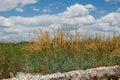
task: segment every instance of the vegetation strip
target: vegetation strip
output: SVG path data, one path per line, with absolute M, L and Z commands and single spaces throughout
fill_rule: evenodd
M 34 41 L 28 42 L 21 42 L 17 43 L 13 42 L 4 42 L 6 43 L 0 42 L 0 79 L 7 78 L 9 78 L 15 76 L 17 72 L 34 73 L 47 74 L 59 72 L 66 72 L 74 70 L 84 70 L 97 67 L 104 66 L 111 66 L 120 65 L 120 36 L 118 36 L 114 33 L 112 37 L 99 34 L 94 35 L 90 37 L 83 35 L 82 35 L 76 31 L 74 35 L 73 35 L 69 32 L 57 31 L 52 34 L 49 34 L 51 33 L 47 31 L 42 33 L 40 34 L 42 35 L 37 35 L 37 36 Z

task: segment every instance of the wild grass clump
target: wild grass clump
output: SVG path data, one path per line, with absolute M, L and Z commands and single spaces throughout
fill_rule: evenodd
M 117 36 L 114 32 L 112 36 L 102 35 L 98 33 L 95 34 L 94 37 L 84 36 L 79 33 L 79 32 L 76 31 L 74 36 L 69 32 L 57 31 L 51 34 L 50 32 L 46 31 L 47 32 L 42 32 L 42 35 L 37 36 L 37 37 L 33 43 L 27 45 L 27 49 L 31 51 L 31 53 L 33 53 L 37 55 L 40 54 L 40 55 L 44 55 L 43 59 L 45 59 L 47 67 L 50 65 L 55 65 L 54 68 L 57 71 L 61 70 L 60 69 L 64 71 L 64 69 L 61 69 L 61 67 L 64 63 L 65 62 L 61 63 L 60 61 L 67 61 L 62 58 L 65 57 L 69 58 L 67 63 L 72 62 L 68 65 L 71 66 L 65 70 L 78 69 L 85 69 L 94 67 L 99 66 L 120 65 L 120 36 Z M 51 60 L 53 63 L 48 64 Z M 59 67 L 59 69 L 55 67 L 55 66 Z M 43 68 L 45 68 L 44 65 Z M 57 63 L 56 65 L 54 64 Z M 50 69 L 45 69 L 48 70 Z M 55 71 L 54 69 L 53 71 Z M 59 64 L 61 65 L 58 65 Z M 41 68 L 42 70 L 42 67 Z
M 51 33 L 47 31 L 45 32 L 41 32 L 41 34 L 39 35 L 34 35 L 37 36 L 34 41 L 30 42 L 11 43 L 0 43 L 0 79 L 5 78 L 11 77 L 18 72 L 22 72 L 39 73 L 44 73 L 42 74 L 57 72 L 59 71 L 62 72 L 78 69 L 86 69 L 101 66 L 105 66 L 120 65 L 120 36 L 118 36 L 114 33 L 112 36 L 112 37 L 104 35 L 101 35 L 97 33 L 91 37 L 83 35 L 76 31 L 74 35 L 69 32 L 59 31 L 55 31 L 52 33 Z

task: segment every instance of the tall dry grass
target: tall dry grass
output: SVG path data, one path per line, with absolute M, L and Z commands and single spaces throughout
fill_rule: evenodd
M 118 36 L 114 33 L 112 37 L 103 35 L 101 35 L 98 33 L 97 33 L 94 35 L 92 35 L 96 37 L 88 37 L 84 35 L 83 37 L 79 32 L 76 31 L 75 33 L 76 33 L 75 35 L 71 35 L 69 31 L 67 32 L 60 31 L 56 31 L 56 33 L 54 30 L 54 34 L 50 34 L 50 32 L 46 31 L 47 32 L 42 32 L 42 35 L 38 36 L 37 37 L 33 42 L 33 44 L 29 44 L 27 47 L 30 51 L 35 52 L 41 52 L 46 51 L 48 55 L 49 54 L 53 54 L 54 52 L 54 50 L 58 50 L 62 51 L 62 50 L 69 54 L 73 55 L 83 53 L 90 51 L 110 51 L 111 55 L 114 54 L 119 53 L 120 47 L 120 36 Z M 53 35 L 53 37 L 50 36 Z
M 100 35 L 102 34 L 97 33 L 94 35 L 93 36 L 95 37 L 91 37 L 83 35 L 76 31 L 75 30 L 75 35 L 72 35 L 69 31 L 65 32 L 61 31 L 54 31 L 54 34 L 49 34 L 51 33 L 47 31 L 45 32 L 43 32 L 42 35 L 36 37 L 38 38 L 34 41 L 33 40 L 33 44 L 29 44 L 26 48 L 32 52 L 45 55 L 46 62 L 49 62 L 49 60 L 54 59 L 56 60 L 64 56 L 65 55 L 71 58 L 76 65 L 74 68 L 76 69 L 76 66 L 79 70 L 79 68 L 83 68 L 84 69 L 97 66 L 110 65 L 116 64 L 119 65 L 120 63 L 120 36 L 117 36 L 114 32 L 112 36 L 112 37 L 104 35 L 106 34 Z M 50 36 L 52 35 L 52 37 Z

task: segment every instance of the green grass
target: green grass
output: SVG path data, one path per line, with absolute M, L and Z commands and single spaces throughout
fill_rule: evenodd
M 10 77 L 9 73 L 11 72 L 14 73 L 18 72 L 22 70 L 23 72 L 24 68 L 24 63 L 25 57 L 26 59 L 28 55 L 26 49 L 25 51 L 24 46 L 27 44 L 23 42 L 24 43 L 16 43 L 18 44 L 12 43 L 0 43 L 0 74 L 1 72 L 0 78 L 9 77 Z
M 79 69 L 85 69 L 97 67 L 102 66 L 107 66 L 120 65 L 120 37 L 115 35 L 114 33 L 113 38 L 110 39 L 109 36 L 105 39 L 103 39 L 103 37 L 97 34 L 96 33 L 96 37 L 93 38 L 93 37 L 90 38 L 85 36 L 82 38 L 81 39 L 77 32 L 76 33 L 77 37 L 70 36 L 69 37 L 67 32 L 64 36 L 63 33 L 64 32 L 60 32 L 54 33 L 54 38 L 50 38 L 49 32 L 47 32 L 42 35 L 43 36 L 39 36 L 32 42 L 27 42 L 11 43 L 13 42 L 5 43 L 0 42 L 0 79 L 5 78 L 9 78 L 10 76 L 11 78 L 10 73 L 15 74 L 22 71 L 23 72 L 38 73 L 42 73 L 44 74 L 58 72 L 58 71 L 62 72 Z M 67 39 L 70 38 L 69 40 Z

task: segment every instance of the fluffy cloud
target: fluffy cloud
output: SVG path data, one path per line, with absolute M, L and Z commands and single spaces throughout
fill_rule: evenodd
M 89 10 L 95 10 L 95 7 L 93 5 L 89 4 L 84 6 Z
M 89 10 L 84 6 L 82 5 L 77 4 L 73 5 L 69 7 L 67 7 L 67 11 L 66 11 L 63 13 L 61 14 L 68 17 L 74 17 L 85 16 L 89 14 Z
M 113 26 L 114 27 L 115 26 L 120 27 L 120 20 L 119 16 L 120 18 L 120 13 L 113 12 L 105 16 L 100 18 L 100 22 L 103 23 L 105 23 L 112 27 Z
M 120 18 L 120 13 L 116 12 L 109 13 L 109 14 L 97 19 L 96 19 L 91 15 L 88 13 L 92 10 L 90 9 L 94 9 L 96 8 L 92 5 L 90 4 L 86 5 L 76 4 L 69 7 L 68 6 L 65 12 L 64 10 L 64 12 L 52 15 L 41 15 L 32 17 L 24 18 L 26 17 L 14 16 L 8 18 L 2 17 L 0 17 L 0 20 L 3 22 L 0 22 L 0 27 L 2 30 L 1 34 L 0 32 L 0 37 L 10 40 L 11 38 L 10 36 L 14 37 L 15 39 L 19 39 L 19 38 L 23 39 L 27 39 L 28 37 L 28 33 L 33 34 L 34 31 L 39 31 L 39 29 L 46 30 L 58 29 L 63 30 L 69 30 L 73 31 L 74 30 L 78 30 L 82 32 L 88 31 L 93 32 L 105 32 L 110 33 L 115 32 L 119 33 L 120 29 L 120 21 L 119 16 Z
M 120 8 L 119 9 L 118 7 L 117 12 L 120 13 Z
M 0 10 L 1 12 L 6 11 L 12 10 L 13 9 L 17 7 L 23 7 L 28 4 L 32 4 L 37 3 L 37 0 L 0 0 Z
M 46 12 L 51 12 L 51 10 L 49 9 L 44 9 L 41 11 Z
M 3 27 L 9 27 L 13 25 L 10 19 L 4 17 L 0 17 L 0 27 L 1 27 L 5 28 Z
M 118 3 L 120 2 L 120 0 L 104 0 L 107 2 Z
M 23 12 L 24 10 L 21 8 L 15 8 L 15 10 L 19 12 Z
M 39 9 L 35 7 L 31 7 L 33 11 L 39 11 Z
M 89 28 L 86 28 L 92 31 L 96 31 L 101 32 L 111 33 L 116 32 L 118 34 L 120 34 L 119 30 L 120 32 L 120 23 L 119 25 L 120 21 L 120 18 L 119 20 L 120 14 L 120 13 L 114 12 L 110 13 L 109 14 L 102 17 L 96 20 L 96 23 L 94 24 Z

